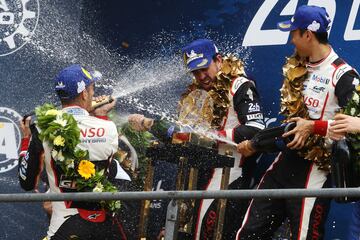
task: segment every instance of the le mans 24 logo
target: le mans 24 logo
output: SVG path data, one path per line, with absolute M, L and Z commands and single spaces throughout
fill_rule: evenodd
M 0 56 L 4 56 L 13 53 L 18 50 L 26 44 L 30 39 L 37 26 L 39 15 L 39 4 L 38 0 L 0 0 Z
M 0 107 L 0 174 L 11 170 L 18 166 L 18 160 L 21 141 L 21 132 L 19 126 L 19 122 L 23 117 L 15 111 L 11 109 L 3 107 Z

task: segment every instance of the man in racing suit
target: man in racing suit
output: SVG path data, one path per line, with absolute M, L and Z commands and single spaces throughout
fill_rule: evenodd
M 241 61 L 233 56 L 221 56 L 213 41 L 206 39 L 199 39 L 182 48 L 182 52 L 187 69 L 194 76 L 192 84 L 188 87 L 188 91 L 183 95 L 180 102 L 179 121 L 185 124 L 191 125 L 194 129 L 203 127 L 211 131 L 216 131 L 222 138 L 238 143 L 246 139 L 250 139 L 260 130 L 265 128 L 259 96 L 254 83 L 246 75 Z M 235 147 L 225 143 L 219 142 L 218 147 L 220 155 L 230 150 L 234 155 L 235 163 L 230 172 L 229 189 L 250 189 L 253 174 L 258 156 L 254 156 L 244 161 L 237 152 Z M 194 239 L 213 239 L 217 214 L 217 200 L 211 199 L 204 199 L 197 203 L 197 214 Z M 228 200 L 226 208 L 222 239 L 233 239 L 239 226 L 238 221 L 242 220 L 248 205 L 248 200 Z M 222 174 L 222 168 L 213 169 L 209 167 L 199 168 L 197 190 L 219 190 Z M 142 130 L 147 122 L 143 116 L 133 115 L 128 119 L 135 129 Z
M 298 91 L 302 94 L 299 101 L 305 106 L 305 115 L 297 114 L 290 115 L 289 122 L 296 122 L 296 127 L 281 136 L 290 139 L 286 146 L 266 172 L 259 185 L 259 189 L 299 188 L 316 189 L 331 187 L 329 175 L 329 156 L 316 154 L 324 147 L 330 155 L 331 147 L 331 140 L 327 137 L 328 126 L 337 111 L 346 105 L 353 93 L 354 85 L 358 85 L 359 77 L 355 70 L 342 60 L 334 51 L 328 43 L 327 31 L 330 21 L 325 9 L 317 6 L 300 6 L 291 21 L 279 23 L 278 28 L 284 31 L 291 31 L 291 41 L 295 46 L 297 54 L 301 57 L 306 58 L 306 68 L 307 72 L 304 76 L 303 89 Z M 242 225 L 237 234 L 237 239 L 269 239 L 287 216 L 290 221 L 291 231 L 293 239 L 324 239 L 324 227 L 331 199 L 309 198 L 303 199 L 252 199 Z M 253 140 L 238 144 L 238 151 L 247 156 L 257 151 L 261 151 L 261 145 Z M 320 145 L 314 146 L 308 141 L 316 136 L 323 140 Z M 267 143 L 266 149 L 276 150 L 276 145 L 271 146 Z M 287 97 L 292 95 L 295 90 L 288 91 Z M 261 143 L 261 136 L 257 138 Z M 292 113 L 296 112 L 288 109 Z
M 253 81 L 248 78 L 243 70 L 237 74 L 232 75 L 231 73 L 226 74 L 225 69 L 225 58 L 220 55 L 216 46 L 212 41 L 205 39 L 200 39 L 191 43 L 182 49 L 183 56 L 187 69 L 194 77 L 193 82 L 189 87 L 188 92 L 184 94 L 180 103 L 186 108 L 186 98 L 192 94 L 203 90 L 209 93 L 222 91 L 217 87 L 226 80 L 220 77 L 224 75 L 230 80 L 228 85 L 224 88 L 226 92 L 223 96 L 228 97 L 228 104 L 223 115 L 213 117 L 218 120 L 210 123 L 211 128 L 216 130 L 224 137 L 234 142 L 238 143 L 246 139 L 252 138 L 254 134 L 265 127 L 259 96 Z M 234 153 L 235 161 L 234 167 L 230 170 L 229 189 L 246 189 L 250 188 L 252 174 L 256 165 L 256 160 L 257 156 L 250 158 L 243 162 L 240 154 L 238 154 L 235 148 L 225 143 L 218 143 L 219 154 L 224 154 L 228 149 Z M 195 232 L 195 239 L 212 239 L 214 234 L 215 222 L 217 215 L 216 207 L 218 201 L 213 199 L 202 199 L 199 204 L 198 215 Z M 240 201 L 228 200 L 226 209 L 223 236 L 224 239 L 230 239 L 234 237 L 234 230 L 237 226 L 235 221 L 243 218 L 248 201 Z M 198 189 L 205 190 L 219 190 L 222 173 L 222 169 L 208 169 L 199 169 L 199 176 Z M 217 111 L 222 112 L 216 107 L 217 102 L 214 100 L 213 111 L 213 115 Z M 229 58 L 227 63 L 233 64 Z
M 118 134 L 116 126 L 112 121 L 108 121 L 106 115 L 109 110 L 114 107 L 115 101 L 94 110 L 92 108 L 92 102 L 94 94 L 95 81 L 101 77 L 79 65 L 71 65 L 61 71 L 55 79 L 55 90 L 59 97 L 62 104 L 62 111 L 72 115 L 77 122 L 80 132 L 80 142 L 77 147 L 89 151 L 89 160 L 95 165 L 98 170 L 104 169 L 109 179 L 118 179 L 120 178 L 130 180 L 128 176 L 113 157 L 118 149 Z M 47 234 L 49 239 L 126 239 L 120 223 L 113 223 L 117 221 L 97 203 L 66 201 L 64 202 L 52 202 L 52 214 L 49 228 Z M 34 124 L 30 125 L 30 116 L 21 123 L 23 136 L 19 161 L 19 180 L 22 188 L 28 191 L 34 189 L 38 182 L 42 168 L 45 166 L 51 193 L 60 193 L 68 189 L 69 185 L 62 177 L 62 170 L 56 164 L 52 156 L 52 150 L 47 141 L 42 142 L 39 138 L 39 133 L 40 129 Z M 102 97 L 97 97 L 97 101 L 102 100 Z M 91 116 L 90 112 L 98 117 Z

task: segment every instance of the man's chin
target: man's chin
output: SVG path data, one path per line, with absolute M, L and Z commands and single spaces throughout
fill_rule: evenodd
M 308 54 L 306 54 L 302 51 L 300 51 L 297 49 L 296 48 L 296 53 L 299 57 L 303 58 L 307 58 L 308 56 Z

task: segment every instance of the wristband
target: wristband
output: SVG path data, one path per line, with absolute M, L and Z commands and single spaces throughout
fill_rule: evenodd
M 317 120 L 315 120 L 314 123 L 314 131 L 313 129 L 314 134 L 320 135 L 322 136 L 326 136 L 327 132 L 327 129 L 328 125 L 327 121 Z
M 29 145 L 30 139 L 29 137 L 24 137 L 26 138 L 22 138 L 21 143 L 21 151 L 27 151 Z

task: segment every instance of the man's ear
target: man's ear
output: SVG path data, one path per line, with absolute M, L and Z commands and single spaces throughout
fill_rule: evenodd
M 85 90 L 84 90 L 79 94 L 81 99 L 82 100 L 86 100 L 88 95 L 86 88 Z
M 309 42 L 310 41 L 314 38 L 314 33 L 309 30 L 305 32 L 306 36 L 306 38 Z
M 216 62 L 222 63 L 223 60 L 221 55 L 219 54 L 217 54 L 215 58 L 216 60 Z
M 223 60 L 221 55 L 219 54 L 217 54 L 215 58 L 215 62 L 218 68 L 219 68 L 220 70 L 221 66 Z

